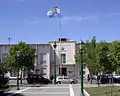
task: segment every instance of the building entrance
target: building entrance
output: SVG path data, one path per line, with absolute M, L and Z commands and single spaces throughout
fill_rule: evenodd
M 65 67 L 61 67 L 63 68 L 59 68 L 59 74 L 62 75 L 67 76 L 67 68 Z

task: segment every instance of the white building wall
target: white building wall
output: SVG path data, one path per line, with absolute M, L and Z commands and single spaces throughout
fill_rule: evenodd
M 56 55 L 56 63 L 57 67 L 56 70 L 56 74 L 59 75 L 59 68 L 61 63 L 60 60 L 60 53 L 65 53 L 66 55 L 66 63 L 61 65 L 63 66 L 61 67 L 66 67 L 67 69 L 67 75 L 71 77 L 75 77 L 77 74 L 76 70 L 78 69 L 76 68 L 75 64 L 76 66 L 75 61 L 76 47 L 76 42 L 74 41 L 64 41 L 62 42 L 56 41 L 56 44 L 57 46 L 55 51 Z M 54 47 L 53 49 L 54 42 L 50 42 L 51 46 L 51 55 L 52 59 L 51 57 L 52 61 L 51 59 L 52 65 L 54 65 L 53 59 L 54 61 L 53 57 L 54 59 Z M 52 69 L 51 75 L 52 73 L 54 76 L 54 66 L 52 66 L 51 70 Z
M 56 45 L 57 43 L 56 51 L 57 59 L 56 60 L 57 64 L 60 64 L 60 55 L 58 54 L 62 53 L 66 53 L 66 64 L 64 65 L 68 65 L 75 64 L 75 52 L 76 54 L 75 49 L 75 42 L 70 42 L 66 43 L 68 42 L 64 43 L 66 42 L 61 43 L 57 42 Z M 51 50 L 51 55 L 54 56 L 54 51 L 52 51 Z M 51 43 L 52 49 L 54 50 L 53 45 L 55 43 Z M 61 48 L 64 48 L 64 50 L 61 50 Z
M 59 72 L 60 62 L 61 64 L 60 59 L 60 55 L 58 54 L 62 53 L 66 53 L 66 63 L 61 66 L 68 68 L 67 69 L 67 74 L 70 76 L 75 77 L 73 76 L 78 76 L 79 74 L 79 68 L 77 65 L 76 67 L 75 56 L 79 51 L 79 45 L 75 43 L 77 42 L 73 41 L 68 41 L 60 43 L 59 41 L 55 41 L 58 43 L 56 43 L 57 45 L 55 53 L 56 51 L 56 64 L 57 66 L 56 71 L 58 76 L 59 74 Z M 49 78 L 51 74 L 52 76 L 54 72 L 54 65 L 53 67 L 54 63 L 53 61 L 54 59 L 54 50 L 53 46 L 54 42 L 50 42 L 50 44 L 30 44 L 30 46 L 36 49 L 36 56 L 35 63 L 36 69 L 46 68 L 46 73 L 45 77 Z M 9 51 L 10 45 L 6 44 L 7 45 L 0 45 L 0 57 L 2 60 L 2 55 L 3 53 L 7 53 L 8 55 Z M 42 65 L 40 63 L 40 54 L 42 53 L 46 53 L 45 59 L 46 63 Z M 87 75 L 89 73 L 88 69 L 85 69 Z M 61 49 L 65 48 L 64 49 L 64 50 Z M 37 72 L 40 73 L 40 72 L 41 71 Z M 45 73 L 45 70 L 44 71 Z
M 0 56 L 1 62 L 3 58 L 9 54 L 10 46 L 8 45 L 0 45 Z
M 38 57 L 37 57 L 37 62 L 39 63 L 37 64 L 38 65 L 37 68 L 41 70 L 41 68 L 44 68 L 43 71 L 44 71 L 44 73 L 46 73 L 46 75 L 44 75 L 45 77 L 49 78 L 50 77 L 50 45 L 49 44 L 41 44 L 41 45 L 38 45 Z M 43 64 L 41 64 L 41 59 L 40 58 L 42 57 L 40 56 L 42 54 L 45 53 L 45 55 L 44 55 L 44 61 L 46 61 L 46 63 Z M 46 68 L 46 69 L 45 68 Z M 39 73 L 40 73 L 40 72 Z

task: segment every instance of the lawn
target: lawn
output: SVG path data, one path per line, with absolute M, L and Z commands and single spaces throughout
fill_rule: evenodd
M 109 89 L 111 88 L 108 86 L 103 86 L 105 87 L 101 86 L 99 87 L 89 87 L 84 89 L 91 95 L 89 96 L 120 96 L 120 87 L 114 86 L 110 87 L 113 89 Z M 111 94 L 111 90 L 112 90 L 112 95 L 109 94 Z

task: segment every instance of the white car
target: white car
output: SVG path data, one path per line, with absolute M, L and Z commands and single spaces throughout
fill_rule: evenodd
M 112 77 L 116 78 L 120 78 L 120 75 L 115 75 Z
M 73 84 L 77 83 L 77 80 L 70 79 L 68 76 L 58 76 L 56 79 L 56 83 L 59 84 Z

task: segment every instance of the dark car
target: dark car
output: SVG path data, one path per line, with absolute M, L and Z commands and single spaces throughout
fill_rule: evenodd
M 0 88 L 4 88 L 4 87 L 8 86 L 9 80 L 9 78 L 7 76 L 6 78 L 4 74 L 0 74 Z
M 52 81 L 48 79 L 43 77 L 42 75 L 34 74 L 28 74 L 28 77 L 26 79 L 28 84 L 38 83 L 41 84 L 51 84 L 52 82 Z
M 101 77 L 100 81 L 102 84 L 115 83 L 120 83 L 120 78 L 116 78 L 113 76 L 105 75 L 101 75 Z

